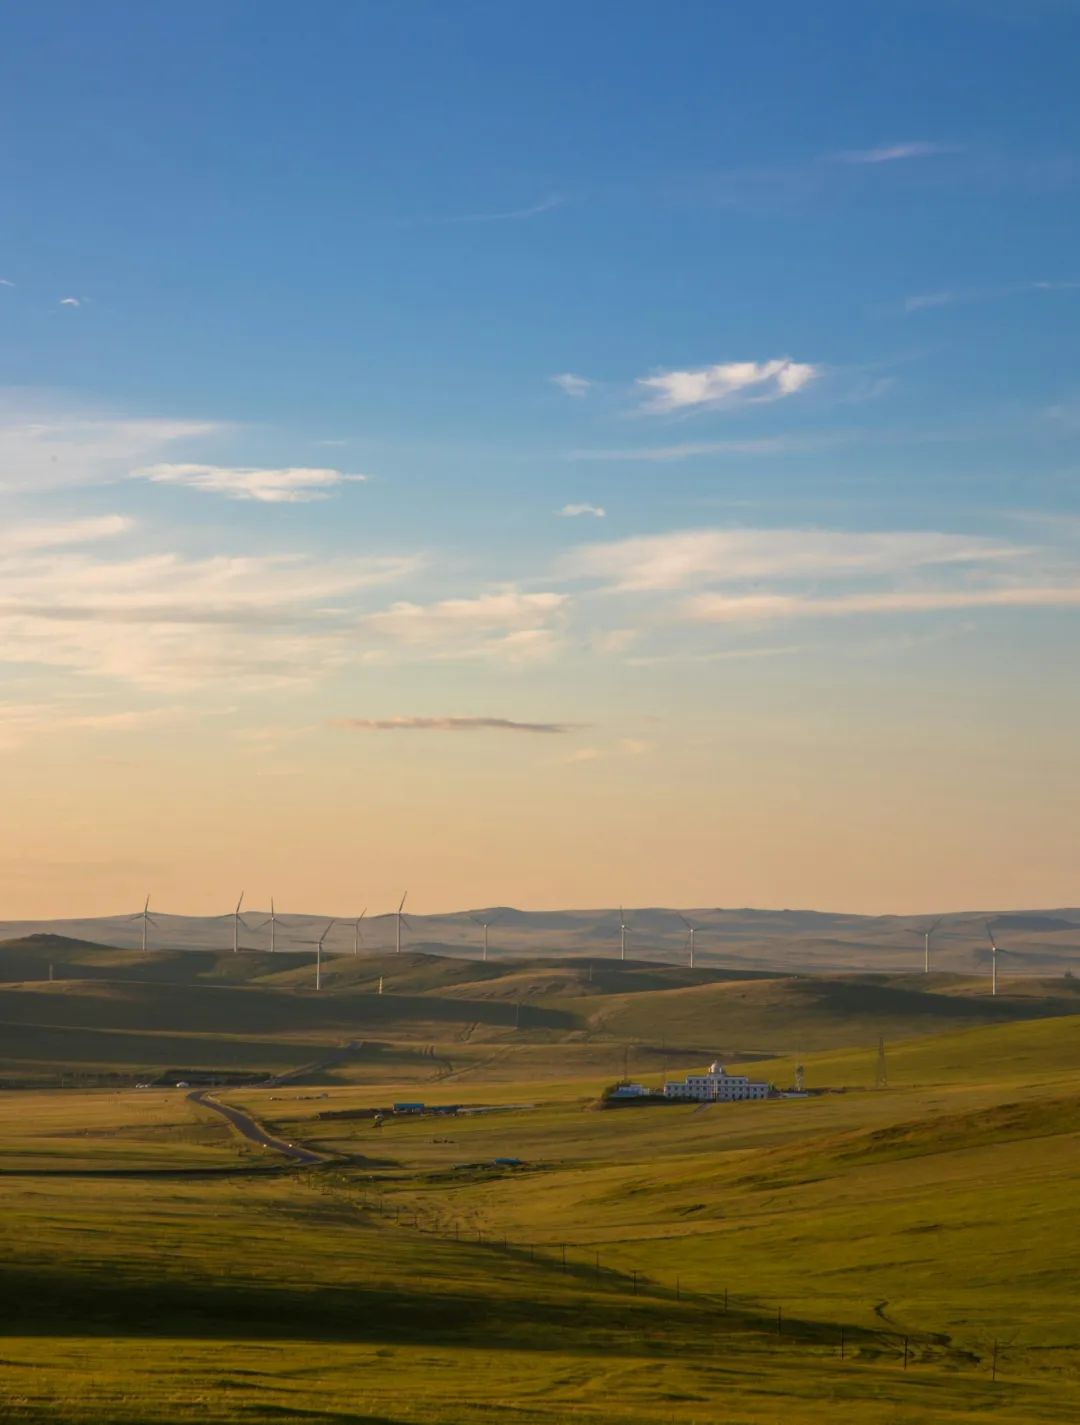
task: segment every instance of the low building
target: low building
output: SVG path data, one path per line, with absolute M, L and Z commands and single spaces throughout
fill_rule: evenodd
M 635 1098 L 648 1096 L 650 1091 L 644 1086 L 636 1083 L 624 1083 L 616 1086 L 610 1092 L 609 1097 L 616 1098 Z
M 704 1102 L 734 1101 L 767 1098 L 771 1090 L 768 1083 L 752 1080 L 743 1075 L 729 1074 L 723 1066 L 714 1062 L 704 1075 L 689 1075 L 683 1081 L 669 1081 L 664 1084 L 663 1093 L 665 1098 Z

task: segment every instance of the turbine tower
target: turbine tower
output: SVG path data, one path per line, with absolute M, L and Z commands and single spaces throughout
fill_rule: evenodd
M 943 923 L 943 918 L 938 918 L 924 930 L 924 973 L 929 974 L 931 969 L 931 943 L 932 937 Z
M 276 953 L 276 929 L 277 919 L 273 897 L 270 898 L 270 915 L 267 921 L 263 922 L 258 928 L 263 929 L 266 925 L 270 925 L 270 945 L 269 949 L 271 954 Z
M 128 918 L 129 921 L 141 921 L 141 950 L 145 953 L 148 949 L 148 927 L 152 925 L 156 926 L 157 922 L 149 913 L 150 895 L 147 894 L 143 910 Z
M 404 924 L 406 928 L 410 928 L 403 914 L 403 909 L 408 893 L 406 890 L 403 894 L 395 915 L 395 953 L 400 954 L 402 949 L 402 930 Z
M 242 921 L 240 913 L 244 897 L 244 892 L 241 893 L 232 916 L 233 922 L 233 940 L 232 949 L 233 953 L 238 953 L 239 949 L 239 934 Z
M 624 911 L 622 906 L 619 907 L 620 951 L 620 960 L 625 962 L 626 956 L 626 942 L 628 927 L 625 917 Z
M 336 921 L 331 919 L 317 940 L 302 942 L 308 945 L 313 945 L 316 949 L 316 964 L 315 991 L 321 990 L 321 965 L 324 942 Z
M 675 911 L 678 917 L 686 927 L 688 932 L 689 964 L 689 968 L 693 969 L 695 965 L 695 938 L 696 928 L 681 912 Z
M 360 948 L 361 936 L 360 924 L 366 914 L 366 907 L 354 921 L 354 956 L 358 956 Z
M 482 959 L 484 963 L 488 960 L 489 942 L 489 926 L 495 922 L 488 920 L 483 920 L 475 916 L 469 916 L 473 921 L 482 931 Z
M 992 995 L 996 996 L 998 992 L 998 956 L 1000 952 L 995 939 L 990 923 L 987 921 L 986 928 L 991 948 L 992 974 Z

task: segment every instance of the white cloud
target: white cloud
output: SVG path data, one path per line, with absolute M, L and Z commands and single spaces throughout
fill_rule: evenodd
M 528 663 L 548 659 L 558 651 L 560 632 L 569 609 L 569 597 L 559 593 L 523 593 L 511 587 L 471 598 L 455 598 L 424 605 L 403 601 L 363 619 L 364 628 L 405 654 L 437 660 L 487 659 L 512 663 Z M 387 661 L 389 654 L 376 652 L 370 661 Z
M 821 374 L 822 367 L 782 357 L 762 362 L 750 361 L 721 363 L 695 370 L 675 371 L 638 379 L 636 385 L 649 394 L 643 409 L 656 413 L 775 401 L 798 393 Z
M 0 286 L 12 288 L 16 285 L 12 280 L 0 278 Z
M 558 511 L 559 516 L 570 517 L 591 516 L 597 518 L 606 518 L 606 510 L 602 507 L 587 503 L 567 504 Z
M 1025 552 L 1021 547 L 972 536 L 930 532 L 856 532 L 821 529 L 735 529 L 697 529 L 582 546 L 566 555 L 560 567 L 570 577 L 596 578 L 624 591 L 675 589 L 696 582 L 740 582 L 765 578 L 786 579 L 877 574 L 902 571 L 917 566 L 959 564 L 1012 559 Z
M 517 209 L 474 213 L 427 220 L 434 223 L 453 224 L 465 224 L 528 220 L 563 206 L 567 200 L 563 194 L 554 193 L 531 205 Z
M 1013 585 L 991 588 L 927 589 L 843 594 L 831 597 L 791 596 L 772 594 L 737 596 L 714 594 L 701 595 L 687 602 L 682 611 L 691 622 L 738 623 L 801 618 L 840 617 L 858 615 L 928 613 L 987 608 L 1040 608 L 1080 606 L 1080 583 L 1058 585 Z
M 123 515 L 106 515 L 56 523 L 42 522 L 28 522 L 0 527 L 0 552 L 7 554 L 49 549 L 85 543 L 91 543 L 126 532 L 134 527 L 134 521 Z
M 855 165 L 873 165 L 953 154 L 961 151 L 958 145 L 923 141 L 908 141 L 860 150 L 852 150 L 833 155 L 833 161 Z
M 0 491 L 34 491 L 67 486 L 110 483 L 126 478 L 132 468 L 159 454 L 166 446 L 219 432 L 223 427 L 212 423 L 148 418 L 118 418 L 55 409 L 55 403 L 10 392 L 0 396 Z
M 912 295 L 905 300 L 904 310 L 909 313 L 960 304 L 968 305 L 999 300 L 1014 296 L 1036 293 L 1070 293 L 1080 291 L 1080 281 L 1070 280 L 1039 280 L 987 288 L 949 289 Z
M 550 382 L 558 387 L 569 397 L 580 399 L 587 395 L 593 384 L 589 379 L 567 372 L 550 377 Z
M 81 299 L 69 296 L 59 300 L 59 305 L 77 308 L 82 305 Z
M 183 714 L 177 708 L 163 708 L 106 712 L 83 712 L 55 703 L 40 704 L 0 702 L 0 752 L 15 750 L 36 737 L 74 731 L 111 732 L 127 733 L 144 728 L 171 723 Z
M 858 432 L 848 431 L 814 432 L 702 442 L 685 442 L 665 446 L 580 449 L 570 451 L 567 458 L 571 460 L 664 463 L 714 455 L 767 456 L 818 451 L 846 445 L 858 438 Z
M 191 686 L 219 679 L 257 685 L 310 682 L 328 669 L 357 657 L 355 596 L 362 590 L 391 582 L 415 570 L 421 561 L 411 556 L 321 561 L 292 556 L 188 558 L 175 552 L 109 560 L 60 547 L 95 537 L 112 537 L 128 526 L 121 516 L 60 526 L 28 525 L 6 530 L 0 543 L 0 664 L 52 667 L 153 688 Z
M 222 494 L 237 500 L 250 500 L 268 503 L 292 503 L 309 502 L 327 498 L 329 491 L 345 483 L 365 481 L 367 477 L 359 474 L 345 474 L 335 469 L 295 467 L 279 468 L 227 467 L 197 464 L 165 464 L 149 466 L 132 472 L 134 477 L 157 483 L 175 484 L 207 492 Z

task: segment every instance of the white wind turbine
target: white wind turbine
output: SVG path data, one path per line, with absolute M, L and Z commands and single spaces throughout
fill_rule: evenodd
M 484 963 L 488 960 L 489 942 L 489 927 L 495 922 L 490 920 L 485 921 L 475 916 L 470 916 L 474 923 L 481 928 L 483 937 L 482 943 L 483 947 L 482 952 L 482 959 Z
M 998 954 L 1002 953 L 997 945 L 990 923 L 987 922 L 986 929 L 991 948 L 992 974 L 992 995 L 996 996 L 998 992 Z
M 362 937 L 360 928 L 361 922 L 366 914 L 366 906 L 359 916 L 354 919 L 354 956 L 359 956 L 360 946 Z
M 316 949 L 316 966 L 315 991 L 321 990 L 321 965 L 324 943 L 331 929 L 336 922 L 332 919 L 327 925 L 317 940 L 301 942 L 307 945 L 313 945 Z
M 404 892 L 395 914 L 395 953 L 400 954 L 402 949 L 402 927 L 410 928 L 403 914 L 403 908 L 407 897 L 408 891 Z
M 149 913 L 150 895 L 147 894 L 143 910 L 128 918 L 129 921 L 141 921 L 141 949 L 144 953 L 148 950 L 149 926 L 157 926 L 157 922 Z
M 274 901 L 271 896 L 270 903 L 270 914 L 268 919 L 260 924 L 256 929 L 263 930 L 268 924 L 270 928 L 270 943 L 269 950 L 272 954 L 276 952 L 276 931 L 277 923 L 279 918 L 276 914 Z
M 924 930 L 924 973 L 929 974 L 931 969 L 931 942 L 932 938 L 943 922 L 943 918 L 938 918 Z
M 619 910 L 620 950 L 620 960 L 625 961 L 626 955 L 627 934 L 629 929 L 622 905 Z
M 246 929 L 250 929 L 242 919 L 241 914 L 241 909 L 243 902 L 245 893 L 242 891 L 234 910 L 231 914 L 233 922 L 233 938 L 232 949 L 233 953 L 238 953 L 239 949 L 239 937 L 241 925 Z
M 689 962 L 689 968 L 693 969 L 695 965 L 695 940 L 696 928 L 680 911 L 674 912 L 686 927 L 688 932 Z

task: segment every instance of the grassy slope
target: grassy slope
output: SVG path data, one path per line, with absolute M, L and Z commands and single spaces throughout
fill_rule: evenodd
M 0 1176 L 0 1232 L 6 1419 L 94 1425 L 196 1420 L 268 1422 L 283 1419 L 443 1422 L 580 1420 L 769 1422 L 1062 1421 L 1080 1406 L 1072 1296 L 1079 1255 L 1072 1223 L 1080 1161 L 1080 1017 L 974 1028 L 889 1047 L 890 1088 L 860 1090 L 874 1072 L 874 1049 L 837 1050 L 807 1059 L 809 1081 L 849 1086 L 814 1100 L 596 1112 L 597 1079 L 568 1077 L 565 1046 L 527 1045 L 475 1063 L 458 1097 L 536 1103 L 535 1109 L 447 1121 L 325 1122 L 318 1112 L 371 1100 L 373 1086 L 229 1092 L 288 1133 L 364 1157 L 355 1167 L 232 1180 L 122 1179 L 90 1192 L 78 1178 Z M 166 1142 L 182 1156 L 252 1155 L 177 1095 L 47 1094 L 0 1098 L 0 1130 L 13 1163 L 19 1146 L 101 1164 L 120 1155 L 159 1168 Z M 453 1164 L 506 1153 L 528 1159 L 524 1174 L 453 1173 Z M 1002 1380 L 992 1387 L 986 1365 L 993 1339 L 1002 1341 Z M 913 1367 L 903 1372 L 898 1342 L 911 1336 Z M 846 1326 L 848 1360 L 837 1359 L 839 1325 Z M 774 1334 L 778 1301 L 791 1334 Z

